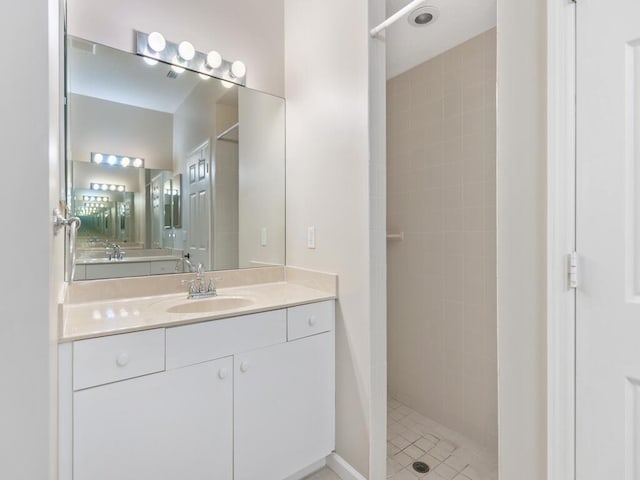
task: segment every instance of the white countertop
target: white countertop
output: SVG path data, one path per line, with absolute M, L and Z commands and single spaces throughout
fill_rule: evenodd
M 319 290 L 297 283 L 281 281 L 218 289 L 218 296 L 239 296 L 251 299 L 253 303 L 247 306 L 226 310 L 202 313 L 168 313 L 166 309 L 182 303 L 203 301 L 195 299 L 188 300 L 186 293 L 161 295 L 133 298 L 115 299 L 62 305 L 62 320 L 59 341 L 64 342 L 148 329 L 173 326 L 272 310 L 337 298 L 334 292 Z

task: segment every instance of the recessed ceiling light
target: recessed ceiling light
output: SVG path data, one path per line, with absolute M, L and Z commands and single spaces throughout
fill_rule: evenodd
M 421 6 L 412 11 L 409 15 L 407 19 L 412 26 L 419 27 L 425 26 L 431 24 L 436 21 L 439 16 L 439 12 L 437 8 L 432 6 Z

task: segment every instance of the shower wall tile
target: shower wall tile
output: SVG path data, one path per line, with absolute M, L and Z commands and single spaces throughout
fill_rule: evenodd
M 389 232 L 405 232 L 405 241 L 388 241 L 388 317 L 389 389 L 413 409 L 471 438 L 495 454 L 497 449 L 496 213 L 495 148 L 496 142 L 496 31 L 492 29 L 389 81 L 387 85 L 387 223 Z

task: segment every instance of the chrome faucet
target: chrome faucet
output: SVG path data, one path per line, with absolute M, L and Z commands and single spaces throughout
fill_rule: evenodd
M 109 260 L 123 260 L 125 253 L 121 248 L 119 244 L 107 242 L 106 253 Z
M 188 299 L 212 297 L 218 295 L 212 276 L 207 284 L 204 271 L 204 267 L 202 263 L 198 263 L 196 268 L 195 279 L 191 280 L 183 280 L 183 283 L 189 283 Z

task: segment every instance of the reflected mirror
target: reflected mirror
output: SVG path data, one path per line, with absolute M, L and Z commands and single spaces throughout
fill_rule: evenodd
M 147 59 L 78 38 L 67 37 L 67 140 L 68 204 L 72 214 L 81 218 L 82 225 L 78 232 L 75 280 L 187 272 L 201 262 L 207 271 L 284 264 L 285 214 L 284 99 L 188 71 L 177 72 L 164 63 L 149 64 Z

